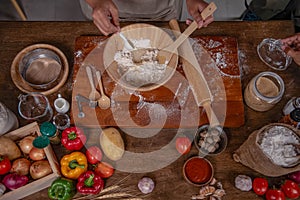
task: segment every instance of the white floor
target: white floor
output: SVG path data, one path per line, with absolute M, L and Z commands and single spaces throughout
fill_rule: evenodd
M 81 11 L 80 5 L 78 0 L 18 0 L 18 1 L 26 15 L 28 21 L 82 21 L 86 20 L 86 19 Z M 245 9 L 244 0 L 205 0 L 208 2 L 214 1 L 218 8 L 214 15 L 216 21 L 221 21 L 238 20 Z M 11 21 L 17 20 L 21 20 L 18 14 L 14 8 L 10 0 L 1 0 L 0 5 L 0 20 Z M 185 11 L 182 16 L 184 18 L 188 17 L 188 15 Z M 247 1 L 250 2 L 250 0 Z

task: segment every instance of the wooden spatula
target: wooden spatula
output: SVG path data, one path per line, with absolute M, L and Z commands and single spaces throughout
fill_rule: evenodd
M 178 50 L 181 56 L 186 59 L 182 59 L 182 63 L 184 72 L 187 79 L 190 85 L 196 102 L 198 106 L 203 106 L 206 112 L 211 127 L 218 126 L 220 125 L 219 121 L 214 112 L 211 105 L 212 96 L 206 80 L 203 74 L 202 70 L 194 53 L 193 54 L 193 49 L 191 45 L 187 39 Z M 169 24 L 171 28 L 174 32 L 175 36 L 180 33 L 180 28 L 176 20 L 170 20 Z
M 172 55 L 181 44 L 198 28 L 198 25 L 196 21 L 193 21 L 185 31 L 170 45 L 159 51 L 158 54 L 157 58 L 159 63 L 161 64 L 168 63 L 169 60 L 171 59 Z M 211 15 L 212 15 L 217 8 L 214 2 L 212 2 L 202 11 L 201 16 L 203 20 L 204 20 Z

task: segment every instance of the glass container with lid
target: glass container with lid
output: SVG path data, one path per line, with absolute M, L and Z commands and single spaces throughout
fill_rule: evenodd
M 270 110 L 272 107 L 280 101 L 284 93 L 285 87 L 284 88 L 284 83 L 281 77 L 275 73 L 271 72 L 262 72 L 256 76 L 250 81 L 245 90 L 244 95 L 245 103 L 251 108 L 256 111 L 261 111 L 261 112 Z

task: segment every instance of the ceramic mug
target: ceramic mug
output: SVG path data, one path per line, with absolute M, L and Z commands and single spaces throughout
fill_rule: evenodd
M 60 94 L 59 94 L 57 99 L 55 99 L 54 104 L 55 110 L 59 113 L 63 113 L 63 114 L 67 112 L 68 112 L 69 108 L 70 108 L 70 104 L 69 103 L 66 99 L 62 98 Z

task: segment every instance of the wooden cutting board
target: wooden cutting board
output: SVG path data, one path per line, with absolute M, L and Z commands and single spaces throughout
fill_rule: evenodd
M 85 126 L 94 127 L 103 126 L 101 127 L 117 126 L 121 127 L 166 128 L 187 128 L 207 124 L 208 120 L 204 110 L 196 106 L 193 95 L 185 78 L 181 64 L 180 62 L 174 75 L 167 84 L 154 90 L 146 92 L 140 92 L 128 91 L 122 88 L 109 77 L 104 68 L 102 55 L 107 37 L 101 36 L 81 36 L 76 39 L 75 45 L 72 102 L 71 117 L 72 123 Z M 193 38 L 195 51 L 197 52 L 197 45 L 202 45 L 210 54 L 215 63 L 216 67 L 206 66 L 201 66 L 205 76 L 209 84 L 214 84 L 216 77 L 223 83 L 224 94 L 225 98 L 218 99 L 219 93 L 218 88 L 211 91 L 214 97 L 213 107 L 221 123 L 226 127 L 238 127 L 244 125 L 244 108 L 241 83 L 241 76 L 238 64 L 238 55 L 237 42 L 236 38 L 223 36 L 198 36 Z M 89 107 L 86 103 L 82 103 L 84 113 L 86 117 L 78 118 L 78 108 L 75 99 L 75 95 L 79 94 L 88 98 L 90 87 L 84 66 L 88 64 L 94 65 L 94 69 L 101 71 L 105 92 L 112 99 L 112 108 L 105 110 Z

